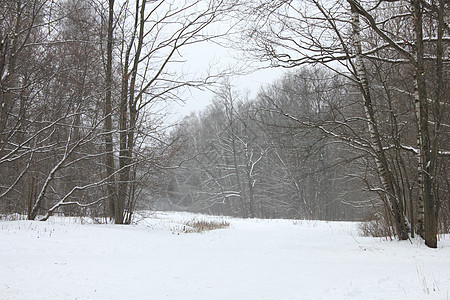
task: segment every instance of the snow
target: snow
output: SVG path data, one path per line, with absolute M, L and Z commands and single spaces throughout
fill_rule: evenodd
M 448 299 L 450 287 L 450 236 L 441 237 L 438 249 L 429 249 L 419 240 L 401 242 L 362 237 L 358 234 L 357 223 L 283 220 L 249 220 L 203 216 L 184 213 L 157 212 L 140 218 L 136 225 L 126 226 L 88 224 L 87 219 L 53 218 L 46 222 L 22 221 L 0 221 L 0 299 L 294 299 Z M 201 233 L 183 233 L 184 223 L 193 219 L 224 219 L 230 223 L 230 227 Z

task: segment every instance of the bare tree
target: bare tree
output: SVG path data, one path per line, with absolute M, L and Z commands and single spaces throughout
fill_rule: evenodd
M 27 214 L 29 219 L 34 219 L 40 214 L 51 215 L 56 208 L 64 206 L 62 213 L 73 214 L 78 206 L 78 214 L 85 210 L 89 203 L 99 203 L 100 193 L 92 187 L 102 187 L 99 156 L 104 152 L 98 142 L 104 137 L 98 127 L 105 121 L 98 113 L 102 91 L 99 30 L 94 8 L 89 4 L 69 0 L 56 3 L 52 1 L 9 1 L 1 3 L 2 23 L 2 95 L 2 137 L 0 145 L 1 190 L 2 212 L 7 213 L 15 212 Z M 91 186 L 90 191 L 80 186 Z
M 368 138 L 350 139 L 336 131 L 336 121 L 332 127 L 322 127 L 324 133 L 349 143 L 358 148 L 363 148 L 373 157 L 376 164 L 376 173 L 380 181 L 381 187 L 372 189 L 380 193 L 381 199 L 387 199 L 386 203 L 393 217 L 397 234 L 401 240 L 408 238 L 409 222 L 406 217 L 406 196 L 412 188 L 414 177 L 409 177 L 405 172 L 411 172 L 403 167 L 398 154 L 405 156 L 408 151 L 416 153 L 420 158 L 418 165 L 419 189 L 418 206 L 419 232 L 420 234 L 421 215 L 422 199 L 428 204 L 428 227 L 432 231 L 426 236 L 422 234 L 430 248 L 435 246 L 436 204 L 433 193 L 436 177 L 428 176 L 433 173 L 440 153 L 446 152 L 438 149 L 431 150 L 429 142 L 442 140 L 439 133 L 440 123 L 439 113 L 430 115 L 428 108 L 430 100 L 426 93 L 427 83 L 424 76 L 425 66 L 432 67 L 427 62 L 435 61 L 437 66 L 436 71 L 439 75 L 445 63 L 442 54 L 442 31 L 446 26 L 443 18 L 439 22 L 439 16 L 444 14 L 445 4 L 438 5 L 424 1 L 413 1 L 409 3 L 401 1 L 364 1 L 330 2 L 312 0 L 308 2 L 287 1 L 270 1 L 248 8 L 257 24 L 250 28 L 248 34 L 251 50 L 263 60 L 268 60 L 273 64 L 288 67 L 320 63 L 349 79 L 359 88 L 365 113 L 364 117 L 368 132 Z M 410 97 L 411 103 L 416 103 L 416 108 L 408 113 L 416 112 L 418 128 L 417 136 L 419 140 L 418 147 L 413 147 L 410 139 L 404 144 L 393 145 L 385 138 L 387 132 L 381 131 L 385 124 L 382 115 L 377 113 L 378 106 L 392 91 L 401 92 Z M 367 66 L 378 61 L 393 67 L 413 70 L 414 78 L 409 79 L 410 84 L 405 87 L 392 85 L 383 79 L 386 94 L 382 95 L 376 92 L 379 87 L 370 82 L 374 77 Z M 427 38 L 423 34 L 424 11 L 432 25 L 436 24 L 435 28 L 439 28 L 441 37 L 433 37 L 434 32 L 428 32 Z M 354 128 L 348 118 L 340 123 L 339 129 L 345 127 Z M 395 128 L 389 133 L 398 134 L 401 125 L 393 123 L 390 128 Z M 440 102 L 438 96 L 431 101 L 439 112 Z M 425 48 L 431 49 L 436 44 L 436 55 L 427 54 Z M 393 149 L 398 149 L 397 157 L 389 155 Z M 431 120 L 435 128 L 432 133 L 428 125 Z M 392 111 L 391 116 L 399 116 L 399 112 Z M 435 159 L 431 160 L 431 153 L 436 153 Z M 361 26 L 360 19 L 364 20 L 366 26 Z M 412 24 L 411 28 L 404 24 Z M 288 118 L 291 112 L 286 112 Z M 375 94 L 380 98 L 374 99 Z
M 113 132 L 112 115 L 113 111 L 112 104 L 113 74 L 112 65 L 113 67 L 113 48 L 114 20 L 114 0 L 108 0 L 108 7 L 106 34 L 107 34 L 106 47 L 105 74 L 105 93 L 104 108 L 103 108 L 105 119 L 104 127 L 105 131 L 105 158 L 106 178 L 108 178 L 107 195 L 110 212 L 110 218 L 120 219 L 122 217 L 116 213 L 118 205 L 119 205 L 115 187 L 115 175 L 114 177 L 115 169 L 114 157 L 113 140 Z
M 207 2 L 199 0 L 178 2 L 157 1 L 151 2 L 145 1 L 125 2 L 121 8 L 120 31 L 120 40 L 121 92 L 119 108 L 119 184 L 117 204 L 115 208 L 115 223 L 123 223 L 125 215 L 133 213 L 129 207 L 125 207 L 127 197 L 131 196 L 130 183 L 132 179 L 131 166 L 135 160 L 135 144 L 140 134 L 138 129 L 145 116 L 145 112 L 151 104 L 157 101 L 172 99 L 177 99 L 177 92 L 183 88 L 201 86 L 210 82 L 211 78 L 197 78 L 191 79 L 177 75 L 171 71 L 180 58 L 179 52 L 190 45 L 210 40 L 216 36 L 207 34 L 206 28 L 218 20 L 235 5 L 234 1 L 211 1 Z
M 285 217 L 309 219 L 345 219 L 358 218 L 350 205 L 342 204 L 340 193 L 348 192 L 353 186 L 346 188 L 339 185 L 345 182 L 349 185 L 350 180 L 339 174 L 338 168 L 343 168 L 344 164 L 350 169 L 351 162 L 340 145 L 327 143 L 320 130 L 300 127 L 297 122 L 285 118 L 278 108 L 296 108 L 309 120 L 323 118 L 331 113 L 323 99 L 325 95 L 331 95 L 333 88 L 336 95 L 340 91 L 338 83 L 328 79 L 328 73 L 323 73 L 305 70 L 297 73 L 288 75 L 261 92 L 255 99 L 250 100 L 236 92 L 229 83 L 225 83 L 214 99 L 212 105 L 201 115 L 188 118 L 177 131 L 177 136 L 185 136 L 186 153 L 177 159 L 182 163 L 182 167 L 174 172 L 173 182 L 170 187 L 174 201 L 181 207 L 197 211 L 219 214 L 227 214 L 245 217 Z M 333 101 L 328 99 L 330 106 Z

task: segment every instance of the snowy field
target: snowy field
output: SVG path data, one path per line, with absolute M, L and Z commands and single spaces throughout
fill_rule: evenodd
M 418 240 L 403 242 L 387 241 L 359 236 L 356 223 L 282 220 L 248 220 L 225 218 L 230 224 L 229 228 L 199 233 L 184 233 L 185 223 L 190 220 L 215 219 L 211 217 L 182 213 L 159 213 L 143 215 L 134 226 L 90 225 L 87 220 L 54 218 L 46 222 L 0 221 L 0 299 L 240 299 L 450 299 L 450 235 L 440 240 L 438 249 L 429 249 Z

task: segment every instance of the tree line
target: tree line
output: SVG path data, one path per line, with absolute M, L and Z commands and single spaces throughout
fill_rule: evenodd
M 75 215 L 87 213 L 119 223 L 130 223 L 136 206 L 164 198 L 170 207 L 245 217 L 284 217 L 335 220 L 357 219 L 367 212 L 385 220 L 393 234 L 403 240 L 418 233 L 430 247 L 436 247 L 438 231 L 448 231 L 449 206 L 448 159 L 448 76 L 449 10 L 446 1 L 403 0 L 375 1 L 247 1 L 229 0 L 144 1 L 13 0 L 0 3 L 0 209 L 3 214 L 17 213 L 44 220 L 56 213 Z M 251 98 L 232 87 L 233 78 L 223 79 L 211 106 L 201 114 L 190 116 L 172 130 L 162 119 L 161 104 L 182 100 L 182 90 L 216 84 L 222 76 L 209 72 L 200 77 L 181 73 L 182 49 L 219 38 L 226 46 L 240 49 L 249 59 L 293 70 Z M 222 32 L 207 29 L 232 24 L 234 33 L 228 27 Z
M 253 102 L 235 101 L 231 91 L 219 93 L 217 102 L 206 115 L 186 121 L 192 135 L 189 149 L 197 147 L 194 163 L 175 180 L 177 188 L 189 184 L 181 192 L 181 204 L 188 202 L 207 210 L 225 211 L 243 216 L 280 216 L 293 214 L 301 217 L 340 218 L 335 215 L 327 215 L 327 209 L 343 213 L 346 209 L 331 205 L 335 199 L 341 204 L 354 199 L 342 183 L 344 177 L 359 178 L 371 196 L 359 193 L 359 204 L 373 206 L 390 227 L 391 232 L 402 240 L 419 233 L 429 247 L 436 247 L 438 229 L 448 230 L 449 187 L 446 168 L 448 164 L 448 38 L 448 4 L 443 1 L 312 1 L 277 1 L 250 3 L 245 7 L 246 29 L 240 45 L 252 56 L 276 66 L 300 69 L 259 94 Z M 327 167 L 320 168 L 323 156 L 328 165 L 340 165 L 336 160 L 345 161 L 346 170 L 339 176 L 326 174 Z M 344 202 L 333 194 L 331 181 L 338 182 L 338 191 L 346 195 Z M 295 181 L 301 192 L 307 194 L 306 199 L 295 193 Z M 342 84 L 328 85 L 336 75 Z M 283 140 L 286 132 L 290 132 L 285 145 Z M 302 153 L 292 156 L 291 148 Z M 310 163 L 318 172 L 307 170 Z M 362 190 L 358 184 L 353 183 L 356 190 Z M 313 201 L 314 214 L 308 201 Z M 276 195 L 283 195 L 279 202 Z M 327 152 L 334 154 L 331 160 Z
M 141 188 L 165 166 L 173 151 L 168 138 L 160 103 L 179 101 L 182 89 L 202 86 L 215 81 L 218 74 L 209 73 L 205 75 L 193 76 L 179 72 L 181 62 L 180 51 L 190 45 L 212 39 L 205 28 L 225 18 L 234 1 L 142 1 L 19 0 L 0 2 L 0 59 L 1 88 L 0 155 L 1 183 L 0 187 L 1 211 L 5 213 L 22 213 L 32 220 L 38 217 L 44 221 L 56 211 L 71 215 L 89 212 L 96 216 L 108 218 L 119 224 L 130 222 L 137 199 L 143 192 Z
M 376 176 L 377 184 L 369 183 L 370 190 L 377 193 L 384 206 L 395 233 L 403 241 L 415 232 L 425 239 L 426 246 L 436 248 L 439 216 L 443 216 L 442 222 L 448 222 L 448 177 L 445 172 L 448 161 L 448 63 L 449 24 L 448 5 L 445 1 L 425 1 L 421 0 L 401 1 L 274 1 L 250 5 L 252 25 L 247 38 L 248 51 L 276 65 L 293 68 L 307 64 L 322 65 L 346 78 L 356 87 L 363 114 L 355 117 L 343 115 L 341 120 L 319 127 L 324 133 L 340 140 L 346 141 L 355 148 L 367 152 L 373 162 L 370 172 Z M 366 135 L 355 134 L 355 124 L 361 122 L 365 125 Z M 312 124 L 295 118 L 287 112 L 287 116 L 307 126 Z M 407 166 L 411 161 L 413 165 L 411 169 Z
M 180 168 L 174 169 L 172 181 L 168 187 L 168 198 L 171 209 L 192 209 L 200 212 L 230 215 L 241 217 L 288 218 L 335 220 L 353 220 L 361 217 L 362 209 L 360 197 L 364 197 L 364 188 L 357 177 L 349 174 L 361 158 L 360 154 L 352 151 L 342 144 L 333 142 L 318 129 L 300 126 L 297 122 L 285 117 L 281 111 L 296 112 L 295 116 L 304 118 L 312 122 L 323 122 L 330 119 L 331 107 L 341 105 L 346 89 L 344 82 L 326 70 L 315 68 L 287 74 L 280 80 L 260 91 L 256 99 L 248 99 L 247 95 L 235 91 L 227 81 L 219 91 L 211 104 L 202 114 L 186 117 L 173 133 L 183 147 L 176 160 L 183 162 Z

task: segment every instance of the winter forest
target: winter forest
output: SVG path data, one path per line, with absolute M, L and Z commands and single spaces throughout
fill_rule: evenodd
M 438 248 L 438 237 L 450 231 L 449 163 L 450 149 L 449 55 L 450 29 L 449 2 L 444 0 L 186 0 L 178 1 L 120 0 L 2 0 L 0 4 L 0 216 L 5 217 L 15 214 L 31 220 L 46 220 L 53 216 L 89 216 L 101 223 L 130 224 L 139 210 L 168 210 L 247 218 L 348 221 L 364 221 L 368 235 L 391 237 L 400 240 L 421 236 L 428 247 Z M 211 64 L 207 70 L 191 73 L 185 66 L 190 48 L 212 44 L 239 53 L 240 65 Z M 284 75 L 258 90 L 254 95 L 234 86 L 234 77 L 256 68 L 284 68 Z M 195 89 L 213 91 L 210 105 L 200 112 L 174 121 L 166 108 L 182 104 Z

